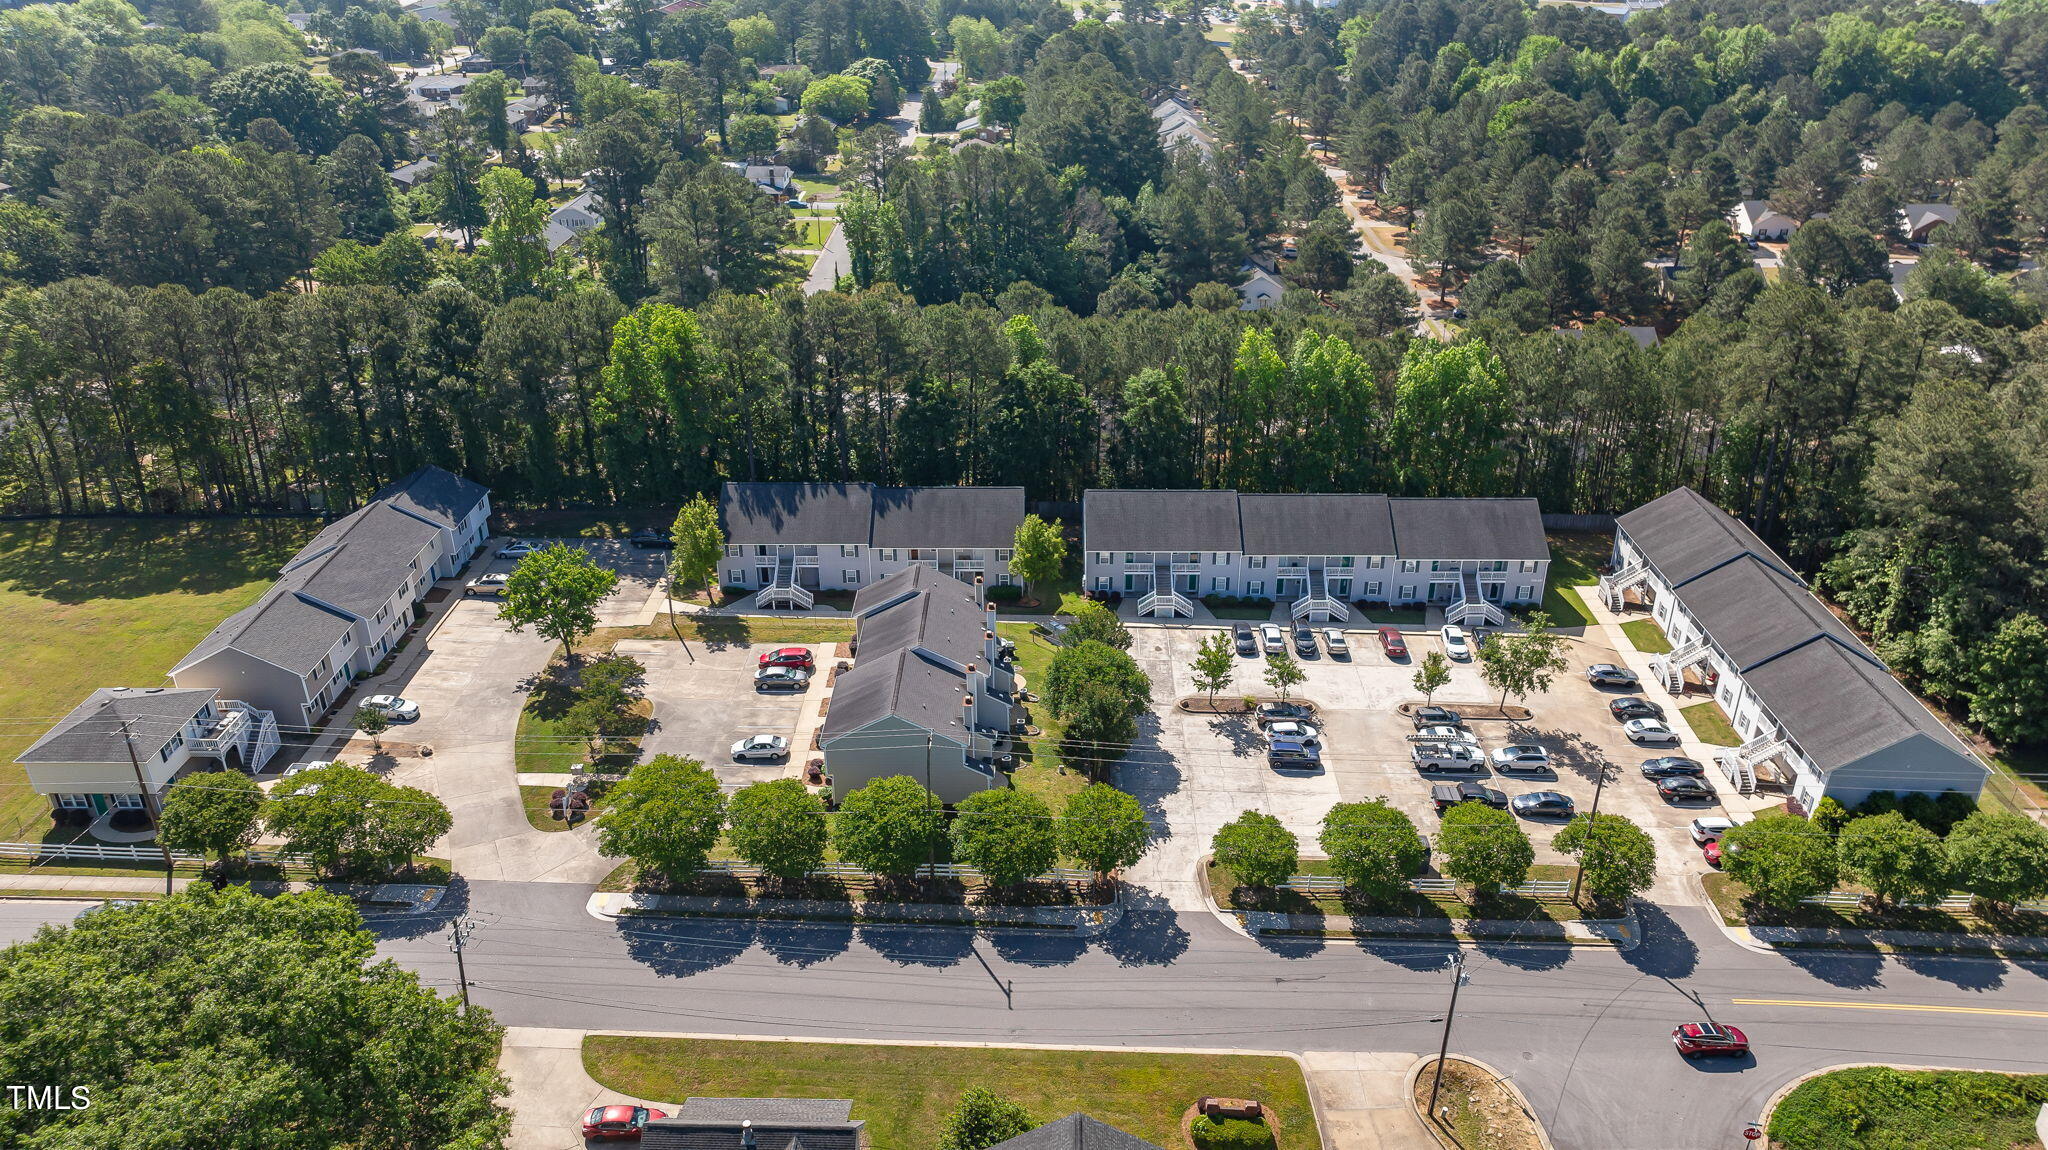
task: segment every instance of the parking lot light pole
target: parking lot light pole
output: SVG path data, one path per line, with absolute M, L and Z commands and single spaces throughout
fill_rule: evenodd
M 1448 1008 L 1445 1016 L 1439 1055 L 1436 1065 L 1427 1109 L 1432 1119 L 1436 1120 L 1436 1107 L 1447 1056 L 1449 1035 L 1454 1017 L 1459 988 L 1465 980 L 1463 948 L 1458 948 L 1453 955 L 1452 966 L 1454 977 Z

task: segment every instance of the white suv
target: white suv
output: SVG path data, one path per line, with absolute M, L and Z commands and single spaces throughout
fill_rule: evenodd
M 1512 745 L 1496 749 L 1491 752 L 1491 761 L 1497 770 L 1547 770 L 1550 766 L 1550 757 L 1546 748 L 1538 745 Z

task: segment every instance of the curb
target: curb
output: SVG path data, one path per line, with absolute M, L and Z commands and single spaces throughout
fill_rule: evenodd
M 1196 860 L 1194 883 L 1201 892 L 1204 908 L 1225 928 L 1246 939 L 1256 942 L 1257 936 L 1246 925 L 1241 914 L 1225 910 L 1216 902 L 1208 886 L 1207 871 L 1213 860 L 1213 854 L 1204 854 Z
M 634 914 L 624 913 L 634 907 L 612 905 L 613 901 L 670 897 L 597 892 L 587 898 L 584 911 L 592 918 L 610 922 L 641 918 L 716 919 L 905 927 L 966 927 L 972 929 L 1035 931 L 1079 938 L 1095 938 L 1120 924 L 1123 911 L 1120 901 L 1098 909 L 1072 908 L 1080 922 L 989 922 L 976 917 L 933 917 L 922 920 L 903 921 L 887 912 L 864 916 L 857 908 L 864 904 L 848 903 L 849 914 L 808 914 L 761 907 L 760 900 L 751 900 L 752 905 L 729 913 L 713 908 L 667 910 L 652 906 Z M 898 906 L 917 906 L 922 904 L 892 904 Z
M 1949 1072 L 1969 1069 L 1953 1066 L 1941 1066 L 1876 1062 L 1851 1062 L 1830 1065 L 1803 1073 L 1781 1084 L 1765 1101 L 1756 1122 L 1767 1131 L 1770 1119 L 1778 1106 L 1789 1093 L 1807 1081 L 1837 1071 L 1862 1068 L 1879 1067 L 1908 1072 Z M 1981 1071 L 1985 1073 L 2011 1074 L 2007 1071 Z
M 1545 1128 L 1534 1112 L 1527 1097 L 1511 1079 L 1490 1065 L 1474 1058 L 1453 1052 L 1446 1056 L 1448 1060 L 1462 1061 L 1483 1071 L 1503 1087 L 1530 1121 L 1542 1150 L 1556 1150 Z M 1434 1056 L 1420 1056 L 1407 1074 L 1406 1087 L 1411 1111 L 1443 1150 L 1464 1150 L 1455 1140 L 1446 1138 L 1432 1119 L 1414 1100 L 1415 1088 L 1422 1073 L 1437 1061 Z
M 1774 955 L 1783 953 L 1780 949 L 1758 941 L 1744 928 L 1731 927 L 1724 921 L 1718 906 L 1704 891 L 1703 875 L 1695 873 L 1688 876 L 1690 887 L 1702 899 L 1700 904 L 1708 913 L 1713 923 L 1728 940 L 1738 946 L 1753 953 Z

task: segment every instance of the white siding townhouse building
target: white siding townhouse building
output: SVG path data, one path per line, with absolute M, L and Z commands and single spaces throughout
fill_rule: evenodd
M 1372 494 L 1243 494 L 1233 491 L 1157 490 L 1088 490 L 1083 499 L 1083 580 L 1087 590 L 1139 596 L 1138 613 L 1155 616 L 1192 616 L 1194 598 L 1215 593 L 1289 602 L 1292 617 L 1317 622 L 1350 619 L 1350 603 L 1443 607 L 1448 622 L 1502 626 L 1506 608 L 1542 600 L 1550 554 L 1534 499 L 1393 498 Z
M 288 726 L 311 725 L 341 697 L 356 674 L 368 672 L 389 652 L 415 617 L 415 609 L 435 580 L 454 576 L 484 543 L 490 509 L 487 489 L 437 467 L 426 467 L 380 491 L 367 505 L 328 525 L 285 566 L 279 578 L 255 603 L 225 620 L 170 671 L 178 687 L 211 687 L 274 713 Z
M 1798 810 L 1809 813 L 1824 795 L 1852 807 L 1873 791 L 1979 794 L 1989 770 L 1813 593 L 1791 567 L 1744 525 L 1691 489 L 1682 487 L 1618 518 L 1611 573 L 1602 577 L 1597 591 L 1612 609 L 1621 610 L 1632 601 L 1646 605 L 1674 648 L 1651 663 L 1664 688 L 1676 694 L 1693 686 L 1707 690 L 1728 715 L 1744 744 L 1716 756 L 1722 772 L 1745 794 L 1762 782 L 1786 789 Z
M 873 779 L 906 774 L 932 790 L 943 803 L 954 804 L 979 791 L 1007 785 L 996 761 L 998 741 L 1010 733 L 1017 716 L 1015 674 L 1000 661 L 994 611 L 973 588 L 917 563 L 881 579 L 855 595 L 855 664 L 837 678 L 819 738 L 835 801 Z
M 925 566 L 970 585 L 978 576 L 990 587 L 1017 583 L 1008 568 L 1016 531 L 1026 514 L 1022 487 L 883 487 L 865 483 L 728 482 L 720 493 L 720 511 L 728 543 L 719 576 L 724 585 L 758 592 L 759 607 L 810 608 L 818 590 L 859 590 L 911 566 Z
M 144 810 L 172 781 L 190 771 L 215 768 L 259 770 L 279 748 L 279 734 L 273 715 L 221 697 L 214 689 L 98 688 L 18 757 L 35 791 L 49 798 L 56 816 L 78 811 L 78 818 L 97 821 L 122 810 Z

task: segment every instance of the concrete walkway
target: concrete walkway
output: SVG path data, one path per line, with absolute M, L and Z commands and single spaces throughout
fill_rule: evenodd
M 1409 1080 L 1422 1057 L 1407 1053 L 1313 1053 L 1299 1056 L 1270 1051 L 1226 1051 L 1230 1053 L 1294 1057 L 1302 1066 L 1326 1150 L 1440 1150 L 1408 1100 Z M 512 1088 L 508 1103 L 515 1112 L 509 1150 L 579 1150 L 583 1145 L 576 1126 L 582 1113 L 597 1103 L 637 1103 L 673 1112 L 682 1100 L 633 1099 L 605 1089 L 585 1071 L 580 1049 L 591 1031 L 514 1027 L 506 1030 L 499 1063 Z M 811 1037 L 782 1039 L 753 1036 L 645 1032 L 643 1036 L 711 1039 L 744 1038 L 760 1041 L 842 1042 L 857 1047 L 862 1041 Z M 1148 1048 L 1023 1045 L 1039 1048 L 1128 1052 Z M 1159 1048 L 1158 1053 L 1213 1053 L 1217 1051 Z M 894 1045 L 1001 1045 L 932 1043 L 894 1043 Z
M 834 225 L 823 246 L 822 252 L 812 267 L 803 287 L 804 294 L 810 295 L 832 290 L 842 277 L 850 275 L 850 258 L 844 228 L 835 221 Z
M 133 876 L 32 873 L 23 874 L 0 874 L 0 898 L 12 891 L 53 891 L 91 893 L 132 892 L 161 895 L 165 885 L 162 876 Z M 193 879 L 188 876 L 175 879 L 177 888 L 182 888 Z

